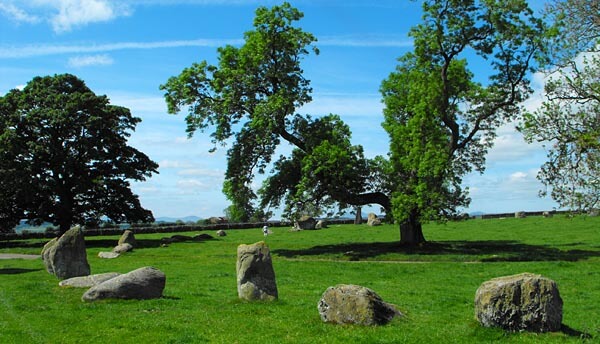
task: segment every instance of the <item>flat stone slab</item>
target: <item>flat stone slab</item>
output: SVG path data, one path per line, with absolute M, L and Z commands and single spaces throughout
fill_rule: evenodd
M 20 254 L 6 253 L 0 253 L 0 259 L 24 259 L 31 260 L 40 259 L 41 255 Z
M 89 302 L 104 299 L 149 299 L 161 297 L 165 286 L 166 278 L 165 274 L 161 271 L 153 267 L 143 267 L 122 275 L 110 279 L 92 287 L 82 295 L 82 301 Z
M 103 252 L 99 252 L 98 255 L 99 258 L 108 259 L 112 259 L 116 258 L 120 256 L 120 254 L 115 252 L 107 252 L 101 251 Z
M 92 287 L 111 279 L 120 275 L 120 273 L 112 272 L 107 273 L 85 276 L 75 277 L 68 279 L 59 282 L 59 286 L 64 287 L 68 287 L 85 288 Z

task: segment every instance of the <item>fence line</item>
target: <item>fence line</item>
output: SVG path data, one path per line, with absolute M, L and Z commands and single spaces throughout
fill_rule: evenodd
M 268 221 L 266 222 L 244 223 L 193 224 L 156 225 L 142 226 L 143 227 L 133 226 L 129 228 L 137 234 L 183 232 L 199 231 L 234 230 L 260 228 L 265 225 L 272 227 L 290 227 L 294 225 L 288 221 Z M 55 238 L 57 232 L 49 231 L 46 232 L 0 233 L 0 240 L 9 241 L 7 240 Z M 84 229 L 85 236 L 121 235 L 124 229 L 120 228 L 97 228 L 93 229 Z M 511 213 L 485 214 L 467 217 L 470 219 L 493 219 L 515 217 L 515 212 Z M 328 219 L 327 224 L 353 224 L 355 219 Z M 547 211 L 534 211 L 532 212 L 522 212 L 526 216 L 541 216 Z M 550 211 L 549 214 L 565 214 L 570 213 L 570 211 Z

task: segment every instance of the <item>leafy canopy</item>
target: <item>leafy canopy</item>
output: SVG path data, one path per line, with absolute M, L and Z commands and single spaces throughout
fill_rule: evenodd
M 541 167 L 538 178 L 546 187 L 540 192 L 540 196 L 549 195 L 562 207 L 577 211 L 582 211 L 600 207 L 600 17 L 600 3 L 592 0 L 566 0 L 554 2 L 547 10 L 549 17 L 554 20 L 555 33 L 549 53 L 543 56 L 547 64 L 544 73 L 546 80 L 545 89 L 545 100 L 541 107 L 535 112 L 524 116 L 521 130 L 529 142 L 536 141 L 549 143 L 547 150 L 547 160 Z
M 67 74 L 53 76 L 37 77 L 30 81 L 23 90 L 14 89 L 0 99 L 0 200 L 0 228 L 11 228 L 22 219 L 38 222 L 47 221 L 60 226 L 63 232 L 75 223 L 84 224 L 97 223 L 104 216 L 115 222 L 128 221 L 135 222 L 140 221 L 153 222 L 152 212 L 141 207 L 138 197 L 130 189 L 130 180 L 142 181 L 157 171 L 158 165 L 141 152 L 127 144 L 127 138 L 141 120 L 132 116 L 127 108 L 111 105 L 106 96 L 97 96 L 77 77 Z
M 304 16 L 287 2 L 269 9 L 264 7 L 257 8 L 253 31 L 245 32 L 245 43 L 240 47 L 226 46 L 218 49 L 218 62 L 216 66 L 203 61 L 183 70 L 178 76 L 172 77 L 162 86 L 170 113 L 177 113 L 187 107 L 187 130 L 190 136 L 198 130 L 211 129 L 210 135 L 215 146 L 233 141 L 227 152 L 227 166 L 223 190 L 232 204 L 226 211 L 242 221 L 261 217 L 265 213 L 254 203 L 260 195 L 260 208 L 268 208 L 285 202 L 288 216 L 300 212 L 315 212 L 336 202 L 348 203 L 367 202 L 354 193 L 364 191 L 365 162 L 361 147 L 350 145 L 350 130 L 335 114 L 315 119 L 297 114 L 295 110 L 312 100 L 310 82 L 304 78 L 301 61 L 312 52 L 318 55 L 318 50 L 313 44 L 317 38 L 293 25 Z M 273 172 L 257 195 L 252 185 L 256 172 L 265 173 L 282 141 L 292 144 L 291 157 L 283 156 L 273 163 Z
M 394 182 L 391 194 L 394 218 L 405 224 L 402 241 L 417 243 L 424 240 L 420 228 L 420 222 L 435 219 L 444 219 L 470 203 L 466 191 L 461 188 L 462 177 L 473 170 L 483 172 L 485 165 L 485 155 L 492 145 L 496 128 L 516 116 L 520 110 L 520 104 L 531 92 L 527 76 L 532 70 L 535 56 L 543 47 L 544 27 L 541 20 L 535 18 L 526 1 L 462 0 L 430 0 L 423 3 L 424 21 L 409 31 L 414 40 L 414 51 L 401 56 L 397 69 L 382 84 L 381 90 L 385 104 L 383 125 L 391 138 L 390 155 Z M 468 67 L 468 60 L 478 60 L 488 65 L 491 73 L 475 75 Z M 476 80 L 486 80 L 485 85 Z

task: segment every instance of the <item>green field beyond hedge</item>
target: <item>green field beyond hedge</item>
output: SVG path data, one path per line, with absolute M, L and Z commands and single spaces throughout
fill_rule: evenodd
M 272 303 L 251 303 L 237 300 L 235 265 L 237 246 L 264 240 L 261 229 L 231 230 L 226 235 L 209 241 L 175 243 L 160 248 L 160 239 L 174 233 L 137 235 L 138 248 L 116 259 L 104 260 L 97 257 L 98 251 L 111 251 L 119 236 L 86 238 L 88 258 L 93 273 L 114 272 L 124 273 L 145 266 L 153 266 L 166 273 L 167 281 L 163 299 L 132 301 L 115 300 L 87 303 L 80 301 L 84 290 L 59 287 L 57 279 L 45 271 L 41 260 L 0 260 L 0 343 L 353 343 L 537 343 L 600 342 L 600 218 L 556 216 L 552 218 L 531 217 L 523 219 L 473 220 L 442 225 L 432 224 L 425 226 L 424 231 L 429 243 L 418 250 L 408 250 L 397 246 L 399 235 L 397 226 L 336 225 L 317 231 L 290 232 L 288 228 L 273 228 L 274 234 L 265 239 L 272 252 L 280 300 Z M 480 327 L 474 319 L 474 294 L 480 284 L 489 279 L 523 272 L 539 273 L 556 281 L 564 302 L 562 332 L 545 334 L 511 333 Z M 322 323 L 317 310 L 317 302 L 327 287 L 342 283 L 360 285 L 374 289 L 385 301 L 395 304 L 407 316 L 380 327 L 342 326 Z M 40 253 L 44 240 L 0 242 L 0 253 Z

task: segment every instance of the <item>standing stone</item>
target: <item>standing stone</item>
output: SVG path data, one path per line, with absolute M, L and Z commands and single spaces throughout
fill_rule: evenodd
M 341 284 L 334 287 L 329 287 L 322 296 L 317 306 L 322 321 L 331 323 L 342 324 L 355 324 L 368 326 L 385 324 L 392 320 L 395 316 L 403 316 L 394 305 L 384 302 L 379 295 L 369 288 L 355 285 L 347 285 Z
M 47 271 L 60 279 L 65 279 L 80 276 L 85 276 L 90 274 L 90 267 L 88 263 L 83 233 L 78 225 L 65 232 L 60 238 L 52 240 L 45 245 L 42 251 L 42 257 Z
M 41 252 L 42 262 L 43 260 L 46 269 L 48 273 L 53 274 L 54 274 L 54 271 L 52 265 L 48 262 L 50 262 L 50 254 L 51 248 L 55 246 L 58 242 L 58 238 L 53 238 L 53 239 L 46 243 L 43 248 Z
M 560 330 L 562 321 L 562 309 L 563 303 L 555 282 L 540 275 L 528 273 L 496 278 L 483 283 L 478 289 L 475 296 L 475 317 L 484 327 L 498 327 L 511 331 L 521 331 L 544 332 Z
M 227 236 L 227 233 L 223 230 L 218 230 L 216 233 L 217 236 L 222 237 Z
M 368 216 L 367 221 L 367 225 L 370 226 L 377 226 L 381 225 L 381 221 L 377 216 L 377 215 L 373 213 L 369 213 Z
M 125 243 L 129 244 L 133 247 L 137 246 L 136 245 L 136 240 L 134 234 L 131 230 L 125 230 L 121 236 L 118 241 L 118 245 L 124 244 Z
M 59 286 L 64 287 L 87 288 L 97 285 L 122 274 L 114 272 L 110 272 L 108 273 L 98 274 L 86 276 L 75 277 L 64 280 L 59 282 Z
M 517 211 L 519 212 L 515 212 L 515 218 L 526 218 L 526 215 L 524 211 Z
M 162 297 L 166 281 L 166 277 L 163 272 L 153 267 L 143 267 L 122 275 L 117 276 L 99 284 L 94 286 L 84 293 L 82 297 L 82 301 L 92 301 L 104 299 L 149 299 Z
M 265 300 L 270 301 L 278 299 L 278 294 L 270 251 L 267 245 L 263 241 L 250 245 L 239 245 L 237 251 L 237 262 L 236 266 L 237 276 L 237 286 L 239 298 L 247 300 Z
M 552 213 L 548 211 L 544 211 L 542 214 L 544 218 L 550 218 L 554 215 Z

